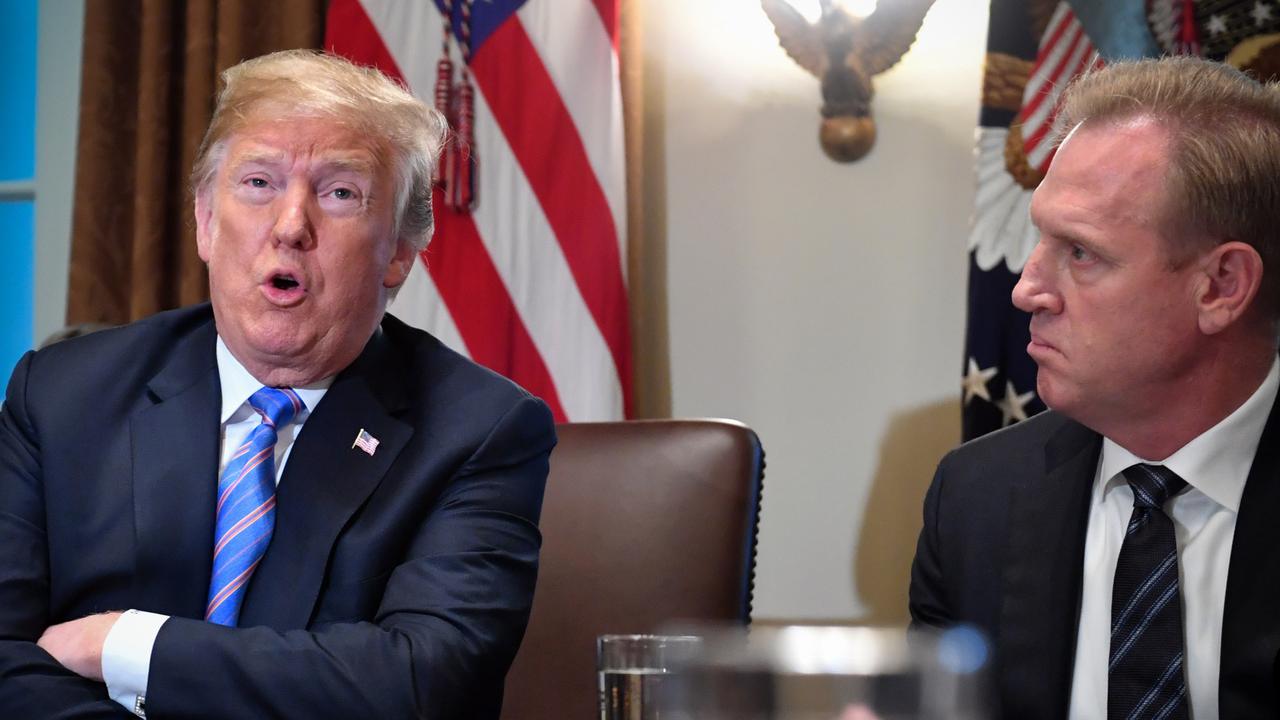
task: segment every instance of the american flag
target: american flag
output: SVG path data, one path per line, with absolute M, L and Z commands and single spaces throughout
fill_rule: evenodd
M 1073 78 L 1092 67 L 1101 67 L 1104 63 L 1068 2 L 1060 2 L 1057 7 L 1041 40 L 1035 63 L 1024 90 L 1022 108 L 1018 116 L 1028 163 L 1042 174 L 1046 173 L 1054 152 L 1052 132 L 1062 92 Z
M 416 96 L 433 105 L 448 6 L 456 72 L 461 72 L 463 47 L 470 48 L 469 75 L 475 87 L 474 140 L 476 205 L 468 212 L 447 207 L 440 189 L 435 193 L 436 234 L 390 309 L 398 318 L 430 332 L 455 349 L 510 378 L 547 402 L 559 422 L 616 419 L 629 415 L 631 375 L 629 320 L 625 267 L 625 174 L 617 44 L 617 0 L 439 0 L 432 2 L 389 0 L 332 0 L 328 13 L 325 48 L 403 81 Z
M 352 448 L 359 448 L 367 454 L 373 456 L 379 443 L 380 442 L 361 427 L 353 444 Z

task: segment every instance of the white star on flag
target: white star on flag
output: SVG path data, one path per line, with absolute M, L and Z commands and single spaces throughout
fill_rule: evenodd
M 976 396 L 990 402 L 991 398 L 987 386 L 990 379 L 996 375 L 997 371 L 996 367 L 980 369 L 975 358 L 971 357 L 968 360 L 968 368 L 962 382 L 964 393 L 963 403 L 968 404 L 971 399 Z
M 373 456 L 379 443 L 380 442 L 361 427 L 351 449 L 359 448 L 370 456 Z
M 1272 10 L 1268 3 L 1258 0 L 1255 4 L 1250 14 L 1253 18 L 1257 26 L 1262 26 L 1268 21 L 1272 19 Z
M 1227 26 L 1223 16 L 1215 14 L 1210 17 L 1206 27 L 1211 35 L 1216 36 L 1226 32 Z
M 1025 411 L 1025 406 L 1036 396 L 1034 391 L 1018 394 L 1012 383 L 1007 381 L 1005 396 L 996 403 L 1002 413 L 1002 427 L 1020 421 L 1026 420 L 1028 416 Z

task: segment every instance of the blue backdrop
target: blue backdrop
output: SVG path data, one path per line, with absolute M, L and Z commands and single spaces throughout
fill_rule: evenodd
M 37 0 L 0 0 L 6 22 L 0 24 L 0 67 L 6 68 L 0 80 L 0 139 L 0 181 L 29 181 L 34 178 L 36 87 Z M 0 201 L 0 318 L 0 382 L 5 382 L 14 364 L 23 352 L 33 345 L 33 334 L 34 204 L 28 200 Z

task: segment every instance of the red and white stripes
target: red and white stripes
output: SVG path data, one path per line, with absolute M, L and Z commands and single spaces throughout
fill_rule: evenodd
M 1042 38 L 1036 60 L 1024 90 L 1022 107 L 1017 120 L 1021 123 L 1025 152 L 1030 165 L 1043 173 L 1047 171 L 1054 149 L 1052 133 L 1061 94 L 1072 78 L 1092 67 L 1101 67 L 1103 62 L 1068 3 L 1064 0 L 1058 4 Z
M 630 398 L 630 345 L 625 263 L 625 176 L 616 36 L 616 0 L 528 0 L 473 48 L 471 71 L 476 88 L 475 149 L 484 162 L 477 179 L 479 206 L 469 214 L 445 209 L 437 192 L 435 237 L 392 307 L 392 312 L 546 399 L 560 421 L 618 419 L 626 415 Z M 432 103 L 443 18 L 434 3 L 385 0 L 333 0 L 326 47 L 402 79 L 416 96 Z

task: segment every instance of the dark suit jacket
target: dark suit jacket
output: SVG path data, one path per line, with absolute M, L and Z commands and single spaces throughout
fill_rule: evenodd
M 503 680 L 524 631 L 533 594 L 540 537 L 536 528 L 554 436 L 552 416 L 541 401 L 447 349 L 433 338 L 388 316 L 357 360 L 339 375 L 300 431 L 279 485 L 274 537 L 249 586 L 237 630 L 202 623 L 210 572 L 219 449 L 220 392 L 211 309 L 206 305 L 163 314 L 26 355 L 15 369 L 0 419 L 0 718 L 120 717 L 124 710 L 106 698 L 103 685 L 76 678 L 33 643 L 47 626 L 98 612 L 131 607 L 173 615 L 159 633 L 152 655 L 147 702 L 151 717 L 497 718 Z M 372 456 L 351 445 L 362 428 L 381 442 Z
M 962 446 L 942 459 L 925 501 L 924 522 L 912 571 L 910 606 L 913 624 L 935 626 L 970 623 L 987 632 L 995 645 L 995 689 L 1004 718 L 1063 718 L 1068 710 L 1078 625 L 1088 504 L 1102 442 L 1098 434 L 1056 413 L 1049 412 Z M 1275 668 L 1280 649 L 1280 414 L 1272 409 L 1249 475 L 1236 523 L 1227 584 L 1222 635 L 1219 706 L 1223 719 L 1275 717 L 1280 714 Z

